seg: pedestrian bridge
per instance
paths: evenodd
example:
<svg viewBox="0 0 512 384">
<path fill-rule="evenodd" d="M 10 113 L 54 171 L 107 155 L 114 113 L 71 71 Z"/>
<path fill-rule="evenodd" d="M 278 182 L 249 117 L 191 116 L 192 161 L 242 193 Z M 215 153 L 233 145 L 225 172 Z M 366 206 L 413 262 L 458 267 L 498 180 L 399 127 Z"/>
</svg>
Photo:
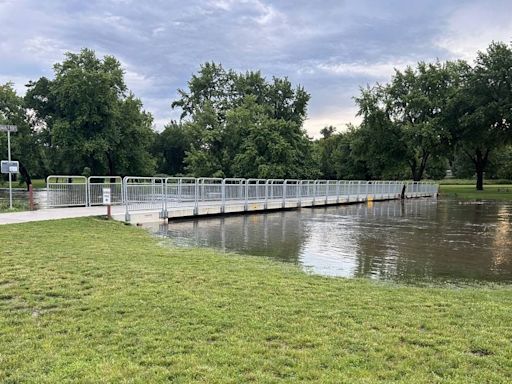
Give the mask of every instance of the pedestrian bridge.
<svg viewBox="0 0 512 384">
<path fill-rule="evenodd" d="M 438 192 L 438 185 L 432 182 L 391 181 L 297 180 L 271 179 L 214 178 L 140 177 L 126 177 L 122 179 L 118 177 L 98 176 L 87 178 L 79 176 L 50 176 L 47 180 L 47 200 L 50 207 L 89 206 L 102 205 L 101 195 L 104 188 L 110 188 L 112 204 L 119 206 L 115 211 L 116 218 L 129 222 L 144 222 L 209 215 L 286 209 L 387 200 L 436 196 Z M 120 207 L 123 207 L 123 217 L 119 217 Z"/>
</svg>

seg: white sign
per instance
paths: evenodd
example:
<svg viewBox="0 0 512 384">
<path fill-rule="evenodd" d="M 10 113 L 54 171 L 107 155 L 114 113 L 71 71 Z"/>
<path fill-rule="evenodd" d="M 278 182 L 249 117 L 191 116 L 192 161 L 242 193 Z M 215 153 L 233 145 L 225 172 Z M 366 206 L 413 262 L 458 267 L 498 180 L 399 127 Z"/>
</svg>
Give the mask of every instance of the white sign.
<svg viewBox="0 0 512 384">
<path fill-rule="evenodd" d="M 111 189 L 109 188 L 103 188 L 103 195 L 102 193 L 103 199 L 103 205 L 111 205 Z"/>
<path fill-rule="evenodd" d="M 17 126 L 15 125 L 0 125 L 0 132 L 17 132 Z"/>
<path fill-rule="evenodd" d="M 19 163 L 18 161 L 14 161 L 2 160 L 1 163 L 1 173 L 7 174 L 8 173 L 18 173 L 19 167 Z"/>
</svg>

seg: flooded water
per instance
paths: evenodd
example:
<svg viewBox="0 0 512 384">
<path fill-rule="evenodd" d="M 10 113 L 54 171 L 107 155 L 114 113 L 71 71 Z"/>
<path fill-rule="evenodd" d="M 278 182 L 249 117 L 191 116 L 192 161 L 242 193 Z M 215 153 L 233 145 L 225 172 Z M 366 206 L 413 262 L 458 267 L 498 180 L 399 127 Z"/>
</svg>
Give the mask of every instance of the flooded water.
<svg viewBox="0 0 512 384">
<path fill-rule="evenodd" d="M 46 189 L 42 188 L 33 190 L 34 203 L 36 208 L 47 208 L 46 200 L 47 202 L 47 196 Z M 23 188 L 13 188 L 13 202 L 22 202 L 28 205 L 29 203 L 29 194 L 27 190 Z M 9 189 L 4 186 L 0 188 L 0 202 L 4 202 L 7 204 L 9 200 Z"/>
<path fill-rule="evenodd" d="M 223 251 L 255 256 L 262 256 L 299 265 L 306 270 L 323 275 L 409 281 L 414 280 L 431 280 L 512 281 L 512 204 L 493 202 L 484 203 L 462 202 L 451 200 L 417 199 L 405 201 L 378 202 L 371 205 L 366 204 L 285 211 L 271 213 L 205 218 L 154 226 L 150 228 L 154 233 L 171 238 L 173 244 L 185 247 L 212 247 Z"/>
</svg>

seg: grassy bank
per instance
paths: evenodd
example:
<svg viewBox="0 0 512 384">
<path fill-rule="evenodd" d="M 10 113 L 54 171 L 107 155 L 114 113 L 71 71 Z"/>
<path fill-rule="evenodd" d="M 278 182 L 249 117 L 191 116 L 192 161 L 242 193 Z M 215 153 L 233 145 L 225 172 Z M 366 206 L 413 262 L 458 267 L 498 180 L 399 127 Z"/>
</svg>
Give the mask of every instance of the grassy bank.
<svg viewBox="0 0 512 384">
<path fill-rule="evenodd" d="M 440 184 L 440 195 L 443 197 L 454 198 L 466 200 L 512 200 L 512 184 L 486 184 L 483 191 L 477 191 L 475 185 L 464 185 L 462 184 L 452 185 Z"/>
<path fill-rule="evenodd" d="M 10 207 L 8 199 L 0 199 L 0 213 L 11 212 L 16 212 L 29 210 L 29 205 L 26 201 L 13 200 L 13 206 L 11 209 Z"/>
<path fill-rule="evenodd" d="M 474 179 L 444 179 L 442 180 L 436 180 L 436 184 L 437 183 L 441 185 L 445 184 L 448 185 L 467 185 L 476 186 L 476 180 Z M 512 184 L 512 180 L 500 179 L 485 179 L 485 184 L 488 185 L 511 184 Z"/>
<path fill-rule="evenodd" d="M 455 382 L 459 383 L 510 382 L 512 378 L 512 335 L 511 321 L 512 288 L 423 288 L 356 280 L 338 279 L 307 275 L 295 267 L 255 258 L 222 255 L 206 250 L 179 250 L 162 247 L 143 230 L 96 218 L 0 226 L 0 382 L 202 382 L 206 383 L 275 382 L 371 383 L 378 381 L 412 383 Z"/>
</svg>

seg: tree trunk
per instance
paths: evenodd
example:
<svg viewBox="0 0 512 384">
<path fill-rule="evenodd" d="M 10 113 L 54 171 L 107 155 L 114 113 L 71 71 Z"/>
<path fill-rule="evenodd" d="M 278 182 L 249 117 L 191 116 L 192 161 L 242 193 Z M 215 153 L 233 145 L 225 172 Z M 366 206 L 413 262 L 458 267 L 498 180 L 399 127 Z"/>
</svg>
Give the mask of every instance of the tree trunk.
<svg viewBox="0 0 512 384">
<path fill-rule="evenodd" d="M 475 152 L 475 156 L 470 156 L 475 166 L 476 176 L 477 174 L 476 189 L 479 191 L 483 191 L 484 187 L 483 188 L 484 174 L 488 161 L 489 151 L 491 150 L 487 149 L 484 154 L 479 148 Z"/>
<path fill-rule="evenodd" d="M 423 153 L 422 159 L 421 160 L 420 167 L 418 171 L 417 177 L 418 178 L 413 181 L 421 181 L 421 180 L 423 177 L 424 172 L 426 168 L 427 162 L 430 155 L 429 153 Z"/>
<path fill-rule="evenodd" d="M 28 187 L 32 184 L 30 175 L 23 163 L 19 162 L 19 169 L 20 173 L 23 177 L 25 181 L 27 187 L 27 191 L 29 191 L 30 187 Z"/>
<path fill-rule="evenodd" d="M 476 172 L 477 176 L 476 189 L 479 191 L 483 191 L 483 176 L 484 172 L 483 169 L 479 169 L 477 166 Z"/>
<path fill-rule="evenodd" d="M 108 163 L 109 172 L 109 176 L 114 176 L 115 174 L 114 166 L 112 157 L 110 152 L 107 152 L 106 155 Z"/>
<path fill-rule="evenodd" d="M 417 169 L 417 165 L 416 161 L 412 161 L 414 162 L 409 162 L 409 164 L 411 171 L 413 181 L 420 181 L 420 180 Z"/>
</svg>

